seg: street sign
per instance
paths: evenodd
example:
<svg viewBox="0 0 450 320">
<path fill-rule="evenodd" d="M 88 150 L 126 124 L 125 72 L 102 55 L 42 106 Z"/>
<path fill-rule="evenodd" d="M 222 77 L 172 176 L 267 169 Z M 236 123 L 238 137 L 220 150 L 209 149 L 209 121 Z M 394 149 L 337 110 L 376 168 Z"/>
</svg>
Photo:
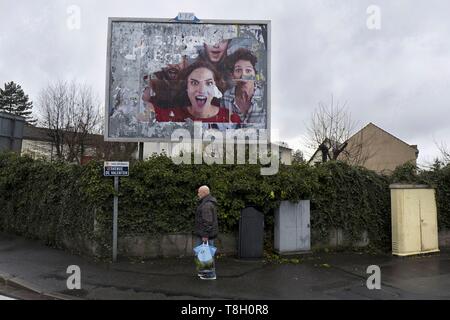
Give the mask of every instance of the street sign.
<svg viewBox="0 0 450 320">
<path fill-rule="evenodd" d="M 129 162 L 120 162 L 104 161 L 104 177 L 114 177 L 114 187 L 116 194 L 114 195 L 113 206 L 113 248 L 112 246 L 113 252 L 113 262 L 116 262 L 117 258 L 117 245 L 118 239 L 117 235 L 118 227 L 118 203 L 119 181 L 119 177 L 129 176 Z"/>
<path fill-rule="evenodd" d="M 129 176 L 129 162 L 104 162 L 104 176 L 108 177 L 112 177 Z"/>
</svg>

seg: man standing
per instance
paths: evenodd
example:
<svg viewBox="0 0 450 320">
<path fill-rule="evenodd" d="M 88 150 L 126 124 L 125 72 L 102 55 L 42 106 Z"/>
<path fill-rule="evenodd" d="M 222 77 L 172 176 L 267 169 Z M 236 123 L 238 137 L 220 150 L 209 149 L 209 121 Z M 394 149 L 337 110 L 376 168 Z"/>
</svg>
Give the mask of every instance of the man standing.
<svg viewBox="0 0 450 320">
<path fill-rule="evenodd" d="M 208 186 L 201 186 L 198 190 L 198 196 L 200 203 L 196 210 L 195 221 L 195 228 L 194 232 L 197 237 L 195 247 L 203 243 L 207 243 L 210 245 L 214 245 L 214 239 L 217 237 L 218 233 L 217 205 L 217 200 L 210 195 L 210 191 Z M 216 279 L 215 266 L 210 270 L 198 270 L 199 277 L 203 280 L 212 280 Z"/>
</svg>

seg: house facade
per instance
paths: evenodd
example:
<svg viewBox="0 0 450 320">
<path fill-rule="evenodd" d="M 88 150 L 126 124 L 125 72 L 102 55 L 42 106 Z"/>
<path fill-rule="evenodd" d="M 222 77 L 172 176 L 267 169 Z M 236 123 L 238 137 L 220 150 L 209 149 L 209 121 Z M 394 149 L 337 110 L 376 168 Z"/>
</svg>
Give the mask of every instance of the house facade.
<svg viewBox="0 0 450 320">
<path fill-rule="evenodd" d="M 148 142 L 144 143 L 143 158 L 145 159 L 149 157 L 153 154 L 159 154 L 164 153 L 167 155 L 172 155 L 174 145 L 178 145 L 180 143 L 164 142 Z M 279 150 L 280 164 L 291 165 L 292 161 L 292 149 L 288 147 L 285 143 L 276 143 L 277 146 L 278 146 Z M 225 163 L 225 157 L 223 154 L 223 150 L 221 151 L 218 147 L 217 152 L 218 157 L 223 158 Z M 187 147 L 181 148 L 187 152 L 192 152 L 191 145 Z M 207 147 L 208 144 L 204 143 L 204 147 Z M 269 152 L 271 147 L 268 147 Z M 271 143 L 274 145 L 275 143 Z M 236 151 L 236 145 L 235 148 Z"/>
<path fill-rule="evenodd" d="M 393 172 L 395 168 L 408 162 L 416 164 L 419 152 L 416 145 L 411 145 L 407 143 L 372 123 L 370 123 L 363 128 L 348 139 L 345 143 L 343 150 L 339 155 L 337 159 L 356 165 L 359 165 L 382 174 L 389 174 Z M 307 163 L 314 164 L 323 162 L 322 152 L 318 149 Z"/>
<path fill-rule="evenodd" d="M 89 134 L 86 140 L 86 145 L 83 153 L 79 158 L 79 163 L 84 164 L 93 159 L 102 160 L 109 160 L 114 161 L 136 159 L 138 150 L 137 143 L 113 142 L 104 142 L 104 135 Z M 29 125 L 25 125 L 23 132 L 21 154 L 25 154 L 35 159 L 44 159 L 50 161 L 57 160 L 57 155 L 56 148 L 50 134 L 50 130 L 46 128 L 37 127 Z M 66 142 L 63 147 L 66 153 L 69 149 L 68 144 Z"/>
</svg>

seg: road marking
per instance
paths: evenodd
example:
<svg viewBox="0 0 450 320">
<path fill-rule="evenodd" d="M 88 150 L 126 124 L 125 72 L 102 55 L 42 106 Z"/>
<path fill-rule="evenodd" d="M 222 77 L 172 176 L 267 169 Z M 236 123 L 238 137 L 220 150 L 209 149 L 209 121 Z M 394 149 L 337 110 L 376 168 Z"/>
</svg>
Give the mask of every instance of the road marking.
<svg viewBox="0 0 450 320">
<path fill-rule="evenodd" d="M 0 300 L 17 300 L 15 299 L 1 295 L 0 296 Z"/>
</svg>

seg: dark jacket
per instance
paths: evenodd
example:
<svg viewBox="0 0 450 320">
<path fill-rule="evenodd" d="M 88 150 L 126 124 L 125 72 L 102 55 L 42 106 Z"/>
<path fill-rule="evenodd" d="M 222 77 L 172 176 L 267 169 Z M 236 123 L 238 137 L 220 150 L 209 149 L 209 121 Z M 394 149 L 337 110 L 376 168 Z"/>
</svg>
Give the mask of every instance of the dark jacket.
<svg viewBox="0 0 450 320">
<path fill-rule="evenodd" d="M 195 226 L 194 233 L 201 237 L 207 237 L 213 239 L 217 237 L 218 233 L 217 205 L 217 200 L 210 195 L 208 195 L 200 200 L 200 204 L 197 208 L 195 218 Z"/>
</svg>

